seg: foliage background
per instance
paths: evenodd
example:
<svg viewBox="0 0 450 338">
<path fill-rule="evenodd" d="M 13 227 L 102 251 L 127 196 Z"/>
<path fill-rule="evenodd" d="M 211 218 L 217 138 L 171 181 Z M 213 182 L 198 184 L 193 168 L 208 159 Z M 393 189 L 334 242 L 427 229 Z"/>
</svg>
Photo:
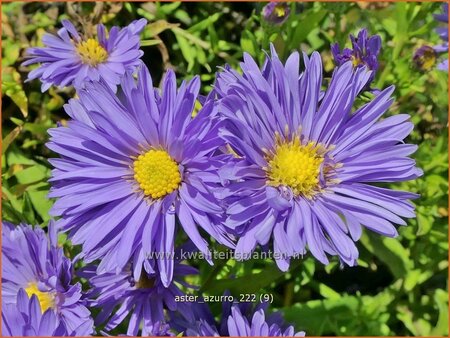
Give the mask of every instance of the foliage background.
<svg viewBox="0 0 450 338">
<path fill-rule="evenodd" d="M 417 181 L 399 184 L 399 188 L 421 193 L 421 198 L 416 201 L 418 217 L 399 229 L 400 236 L 393 240 L 365 232 L 358 246 L 360 253 L 359 267 L 342 268 L 335 258 L 329 266 L 322 266 L 309 255 L 294 263 L 288 273 L 282 275 L 271 261 L 250 261 L 243 264 L 232 261 L 217 261 L 212 269 L 202 261 L 190 262 L 200 268 L 200 275 L 191 279 L 205 294 L 220 295 L 227 288 L 235 295 L 242 293 L 272 293 L 274 298 L 272 308 L 281 310 L 288 321 L 309 335 L 404 335 L 435 336 L 448 335 L 448 217 L 448 131 L 447 127 L 448 89 L 447 73 L 436 70 L 421 72 L 413 66 L 412 57 L 416 47 L 441 43 L 434 29 L 438 24 L 431 15 L 440 11 L 441 3 L 290 3 L 291 15 L 283 26 L 272 26 L 261 18 L 262 3 L 241 2 L 237 3 L 51 3 L 2 3 L 2 216 L 4 220 L 39 224 L 44 227 L 49 219 L 48 211 L 54 201 L 46 199 L 50 169 L 47 158 L 54 156 L 44 145 L 48 137 L 47 129 L 66 119 L 62 106 L 75 92 L 71 89 L 53 89 L 41 94 L 39 81 L 24 82 L 28 69 L 20 66 L 26 47 L 38 45 L 45 30 L 55 32 L 61 19 L 69 18 L 90 32 L 99 20 L 108 26 L 117 25 L 124 26 L 134 19 L 145 17 L 150 21 L 143 34 L 144 61 L 158 82 L 165 68 L 174 68 L 180 80 L 200 73 L 205 94 L 210 90 L 217 67 L 227 63 L 236 69 L 244 50 L 262 62 L 270 41 L 274 43 L 283 59 L 293 50 L 320 51 L 326 72 L 325 78 L 330 76 L 333 66 L 329 43 L 348 44 L 348 35 L 363 27 L 381 36 L 383 41 L 379 71 L 374 86 L 380 89 L 395 83 L 396 102 L 389 114 L 409 113 L 416 127 L 408 140 L 420 146 L 414 157 L 426 174 Z M 62 236 L 61 241 L 70 257 L 77 251 Z M 218 314 L 221 305 L 213 304 L 213 311 Z"/>
</svg>

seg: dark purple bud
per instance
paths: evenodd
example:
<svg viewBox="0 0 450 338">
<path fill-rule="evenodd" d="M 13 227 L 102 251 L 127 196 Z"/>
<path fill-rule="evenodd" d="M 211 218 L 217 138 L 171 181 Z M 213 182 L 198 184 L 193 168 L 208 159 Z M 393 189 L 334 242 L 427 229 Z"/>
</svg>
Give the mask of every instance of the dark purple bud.
<svg viewBox="0 0 450 338">
<path fill-rule="evenodd" d="M 268 22 L 273 24 L 280 25 L 284 23 L 287 19 L 290 13 L 290 9 L 287 3 L 281 2 L 270 2 L 263 8 L 262 13 L 263 18 Z"/>
<path fill-rule="evenodd" d="M 435 65 L 437 60 L 437 54 L 433 47 L 425 45 L 417 49 L 414 54 L 413 58 L 413 62 L 416 68 L 417 67 L 419 70 L 424 71 L 428 71 L 432 69 Z"/>
</svg>

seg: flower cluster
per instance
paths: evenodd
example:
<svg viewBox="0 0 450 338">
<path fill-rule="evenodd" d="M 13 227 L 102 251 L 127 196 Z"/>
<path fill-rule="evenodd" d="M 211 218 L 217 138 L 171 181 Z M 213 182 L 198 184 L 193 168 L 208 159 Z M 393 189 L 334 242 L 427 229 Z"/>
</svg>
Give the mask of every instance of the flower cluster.
<svg viewBox="0 0 450 338">
<path fill-rule="evenodd" d="M 382 187 L 379 183 L 413 180 L 422 174 L 410 157 L 417 147 L 403 142 L 413 128 L 408 115 L 385 116 L 393 100 L 394 86 L 387 87 L 361 105 L 357 98 L 370 84 L 376 74 L 381 43 L 380 36 L 368 37 L 366 29 L 351 39 L 354 48 L 341 50 L 337 44 L 332 46 L 336 66 L 327 88 L 323 87 L 323 69 L 320 55 L 293 52 L 283 64 L 273 46 L 261 69 L 250 55 L 244 54 L 240 72 L 227 66 L 218 72 L 213 90 L 206 98 L 199 95 L 201 86 L 199 76 L 178 85 L 174 70 L 166 71 L 160 90 L 154 87 L 151 73 L 141 60 L 139 33 L 145 28 L 146 20 L 138 20 L 123 28 L 113 27 L 107 35 L 104 25 L 98 25 L 96 38 L 81 35 L 72 23 L 65 21 L 57 36 L 47 34 L 43 39 L 45 47 L 30 48 L 28 64 L 39 63 L 39 67 L 30 72 L 29 79 L 40 79 L 43 91 L 52 86 L 75 86 L 77 96 L 64 105 L 69 121 L 49 130 L 48 148 L 60 157 L 49 159 L 52 166 L 50 197 L 56 200 L 49 214 L 58 219 L 48 225 L 48 235 L 38 226 L 3 224 L 3 333 L 10 335 L 88 335 L 92 334 L 234 336 L 304 336 L 303 332 L 286 325 L 278 313 L 270 314 L 266 303 L 257 306 L 224 304 L 221 320 L 217 322 L 205 304 L 176 302 L 175 298 L 198 286 L 189 284 L 185 276 L 197 274 L 197 270 L 177 258 L 177 250 L 199 251 L 209 258 L 211 243 L 227 246 L 242 258 L 257 250 L 273 250 L 280 271 L 288 271 L 291 260 L 308 253 L 325 265 L 333 255 L 349 266 L 356 265 L 359 252 L 356 244 L 365 228 L 385 236 L 396 237 L 398 225 L 406 225 L 405 219 L 414 217 L 413 193 Z M 289 13 L 287 5 L 273 3 L 266 6 L 267 17 L 279 25 Z M 66 257 L 57 240 L 59 232 L 66 233 L 73 245 L 80 245 L 80 253 L 74 258 Z"/>
<path fill-rule="evenodd" d="M 17 330 L 24 330 L 20 335 L 46 335 L 51 332 L 66 333 L 70 335 L 90 335 L 93 331 L 93 323 L 83 297 L 80 283 L 72 284 L 72 261 L 64 256 L 63 249 L 57 246 L 57 235 L 55 226 L 53 222 L 49 223 L 48 237 L 42 229 L 22 224 L 17 226 L 3 221 L 2 228 L 2 304 L 4 319 L 3 324 L 7 331 L 16 336 Z M 16 322 L 23 322 L 28 324 L 18 328 Z"/>
<path fill-rule="evenodd" d="M 232 336 L 236 337 L 243 336 L 284 336 L 289 337 L 306 336 L 304 331 L 295 332 L 294 326 L 286 326 L 281 315 L 276 312 L 266 316 L 266 310 L 268 303 L 262 303 L 255 306 L 251 303 L 245 303 L 233 304 L 225 301 L 222 305 L 222 314 L 218 323 L 214 318 L 208 307 L 203 304 L 195 304 L 192 308 L 193 320 L 189 321 L 178 316 L 173 319 L 171 324 L 179 331 L 184 333 L 188 336 Z"/>
</svg>

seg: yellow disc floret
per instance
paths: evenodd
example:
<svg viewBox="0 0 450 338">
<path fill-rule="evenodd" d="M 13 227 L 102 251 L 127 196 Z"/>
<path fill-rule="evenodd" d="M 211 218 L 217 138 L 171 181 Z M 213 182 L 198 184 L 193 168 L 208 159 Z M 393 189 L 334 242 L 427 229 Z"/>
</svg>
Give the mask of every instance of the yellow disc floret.
<svg viewBox="0 0 450 338">
<path fill-rule="evenodd" d="M 360 58 L 353 56 L 351 58 L 353 67 L 355 68 L 359 65 L 364 63 L 363 62 Z"/>
<path fill-rule="evenodd" d="M 25 291 L 30 299 L 32 295 L 36 295 L 40 304 L 41 310 L 43 314 L 47 309 L 52 308 L 54 307 L 55 303 L 55 296 L 54 292 L 44 292 L 39 290 L 36 282 L 33 282 L 29 283 L 27 288 L 25 288 Z"/>
<path fill-rule="evenodd" d="M 140 278 L 136 283 L 136 288 L 141 289 L 150 289 L 154 287 L 155 283 L 155 278 L 150 278 L 144 270 L 142 270 Z"/>
<path fill-rule="evenodd" d="M 437 55 L 435 51 L 432 47 L 428 46 L 422 46 L 416 53 L 413 60 L 414 60 L 416 65 L 423 71 L 427 71 L 431 70 L 434 66 L 437 60 Z"/>
<path fill-rule="evenodd" d="M 91 66 L 95 66 L 106 61 L 108 57 L 107 51 L 99 44 L 97 40 L 90 38 L 86 41 L 83 41 L 77 44 L 76 48 L 77 52 L 81 59 L 83 63 Z"/>
<path fill-rule="evenodd" d="M 286 10 L 284 6 L 284 4 L 280 4 L 282 5 L 276 5 L 274 9 L 274 11 L 276 15 L 276 16 L 280 18 L 285 16 L 286 14 Z"/>
<path fill-rule="evenodd" d="M 323 155 L 323 147 L 312 142 L 306 144 L 302 144 L 297 136 L 290 142 L 283 141 L 276 144 L 273 154 L 269 155 L 267 159 L 268 161 L 267 176 L 269 185 L 277 187 L 280 186 L 286 186 L 290 188 L 295 195 L 302 195 L 308 197 L 312 196 L 315 192 L 319 190 L 319 184 L 320 166 L 324 160 Z"/>
<path fill-rule="evenodd" d="M 166 151 L 162 150 L 151 149 L 144 154 L 141 154 L 134 162 L 134 177 L 145 195 L 149 196 L 154 199 L 161 198 L 177 189 L 181 181 L 181 176 L 177 164 Z"/>
</svg>

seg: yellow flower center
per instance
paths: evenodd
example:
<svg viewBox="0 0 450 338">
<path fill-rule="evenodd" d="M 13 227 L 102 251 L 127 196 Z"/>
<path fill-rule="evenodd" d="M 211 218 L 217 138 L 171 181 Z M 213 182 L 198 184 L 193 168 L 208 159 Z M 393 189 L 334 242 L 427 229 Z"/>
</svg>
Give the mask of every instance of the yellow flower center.
<svg viewBox="0 0 450 338">
<path fill-rule="evenodd" d="M 274 11 L 277 17 L 284 17 L 286 15 L 286 11 L 284 6 L 282 5 L 278 5 L 274 7 Z"/>
<path fill-rule="evenodd" d="M 436 59 L 435 57 L 424 57 L 423 64 L 422 63 L 422 68 L 425 70 L 430 70 L 435 65 Z"/>
<path fill-rule="evenodd" d="M 363 63 L 364 62 L 360 59 L 354 56 L 350 57 L 352 58 L 352 64 L 354 68 Z"/>
<path fill-rule="evenodd" d="M 83 41 L 77 44 L 76 48 L 77 52 L 81 59 L 83 63 L 91 66 L 95 66 L 107 60 L 108 56 L 107 51 L 99 44 L 97 40 L 90 38 L 86 41 Z"/>
<path fill-rule="evenodd" d="M 268 180 L 268 184 L 275 187 L 282 186 L 289 186 L 295 195 L 302 195 L 310 198 L 315 192 L 319 190 L 319 183 L 320 167 L 324 160 L 323 153 L 325 152 L 323 147 L 312 142 L 303 145 L 298 137 L 294 137 L 292 141 L 288 142 L 285 141 L 277 142 L 274 153 L 267 157 L 268 163 L 267 174 Z"/>
<path fill-rule="evenodd" d="M 418 64 L 420 64 L 420 68 L 425 71 L 432 69 L 436 62 L 436 53 L 431 47 L 428 49 L 424 49 L 422 55 L 418 57 Z"/>
<path fill-rule="evenodd" d="M 192 118 L 195 118 L 198 114 L 200 111 L 202 107 L 202 105 L 199 100 L 196 100 L 195 103 L 194 108 L 192 114 L 191 113 Z"/>
<path fill-rule="evenodd" d="M 181 176 L 177 164 L 166 151 L 153 149 L 141 155 L 134 161 L 134 177 L 145 194 L 154 199 L 161 198 L 177 189 L 181 181 Z"/>
<path fill-rule="evenodd" d="M 54 307 L 55 303 L 55 296 L 54 292 L 43 292 L 39 290 L 36 282 L 31 282 L 25 290 L 25 291 L 30 299 L 32 295 L 36 295 L 40 304 L 41 310 L 43 314 L 47 309 L 52 308 Z"/>
<path fill-rule="evenodd" d="M 136 288 L 141 289 L 149 289 L 154 287 L 155 283 L 155 278 L 149 278 L 149 277 L 145 271 L 142 271 L 141 274 L 139 281 L 136 284 Z"/>
</svg>

